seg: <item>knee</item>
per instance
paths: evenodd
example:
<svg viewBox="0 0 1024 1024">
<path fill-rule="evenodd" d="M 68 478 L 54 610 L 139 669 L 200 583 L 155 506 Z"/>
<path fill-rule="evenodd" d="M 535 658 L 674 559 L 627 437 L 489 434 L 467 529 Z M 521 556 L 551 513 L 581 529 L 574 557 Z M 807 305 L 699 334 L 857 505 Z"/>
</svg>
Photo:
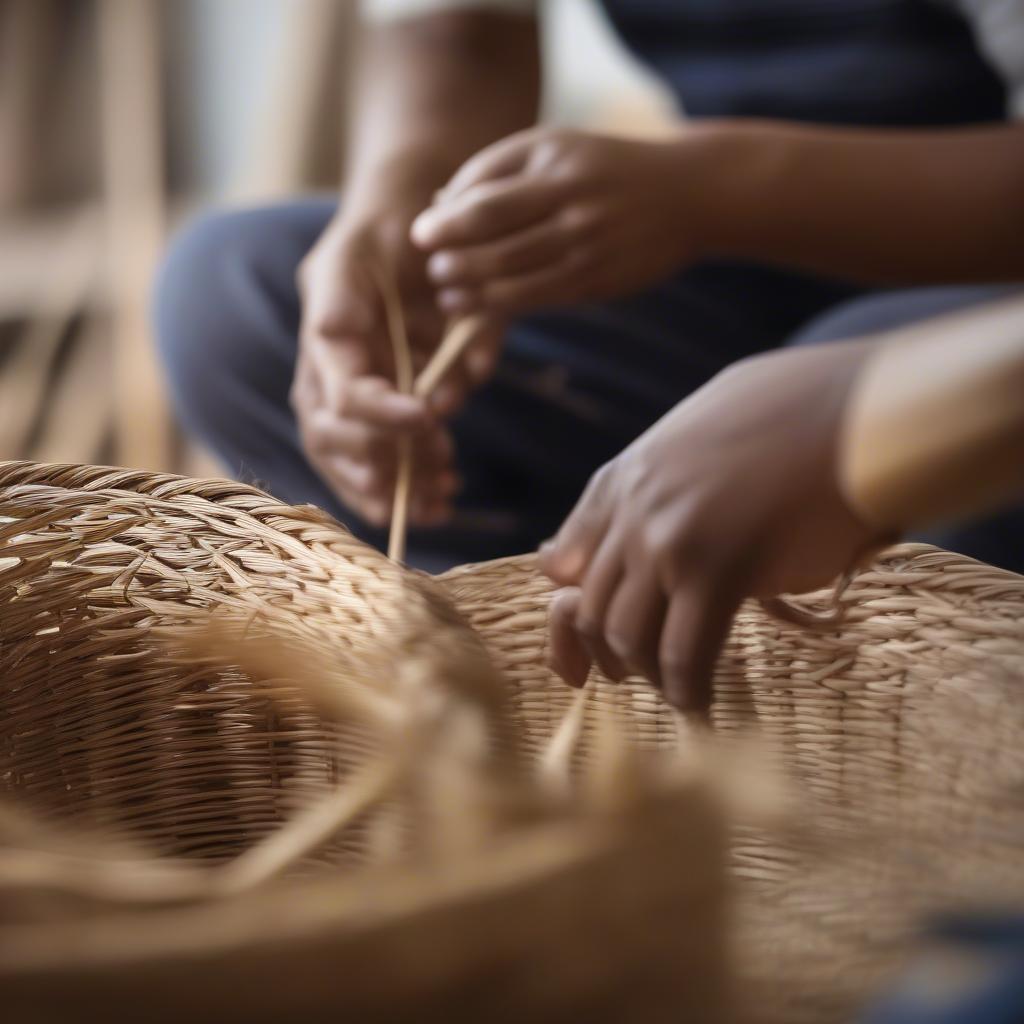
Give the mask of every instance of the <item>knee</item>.
<svg viewBox="0 0 1024 1024">
<path fill-rule="evenodd" d="M 212 375 L 216 376 L 230 357 L 242 328 L 237 284 L 232 279 L 245 275 L 252 256 L 242 214 L 208 214 L 192 222 L 173 239 L 165 254 L 155 282 L 153 313 L 157 344 L 175 393 L 187 393 Z"/>
<path fill-rule="evenodd" d="M 261 361 L 275 352 L 273 334 L 283 313 L 281 300 L 294 288 L 291 274 L 283 264 L 282 246 L 274 244 L 264 211 L 207 214 L 191 223 L 171 241 L 156 278 L 153 299 L 153 315 L 157 344 L 175 409 L 187 431 L 216 447 L 238 405 L 246 406 L 248 394 L 266 387 Z"/>
<path fill-rule="evenodd" d="M 1020 284 L 1008 285 L 985 285 L 939 286 L 876 292 L 845 302 L 815 318 L 788 341 L 788 345 L 808 345 L 848 339 L 889 330 L 895 330 L 923 320 L 962 310 L 991 301 L 997 301 L 1020 289 Z"/>
</svg>

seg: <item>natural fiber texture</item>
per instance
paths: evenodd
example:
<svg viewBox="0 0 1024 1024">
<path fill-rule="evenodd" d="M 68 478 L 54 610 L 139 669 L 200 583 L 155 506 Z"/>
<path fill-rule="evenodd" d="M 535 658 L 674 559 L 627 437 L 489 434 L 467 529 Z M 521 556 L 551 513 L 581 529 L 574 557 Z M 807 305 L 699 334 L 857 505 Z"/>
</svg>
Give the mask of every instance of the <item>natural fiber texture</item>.
<svg viewBox="0 0 1024 1024">
<path fill-rule="evenodd" d="M 613 719 L 643 749 L 690 747 L 685 725 L 639 680 L 616 686 L 594 674 L 581 700 L 545 668 L 547 587 L 529 556 L 458 569 L 434 580 L 400 569 L 312 508 L 292 509 L 247 486 L 97 468 L 0 465 L 0 781 L 29 817 L 0 813 L 0 999 L 26 1021 L 104 1005 L 110 1019 L 136 1019 L 130 1000 L 146 1000 L 149 1019 L 338 1019 L 428 1019 L 430 1012 L 479 1011 L 487 1020 L 507 1019 L 723 1020 L 721 858 L 713 809 L 699 784 L 624 784 L 647 771 L 623 753 L 606 723 Z M 838 1020 L 899 960 L 916 914 L 951 898 L 1022 896 L 1024 579 L 919 545 L 895 550 L 848 585 L 841 629 L 817 634 L 777 620 L 753 604 L 742 609 L 716 673 L 712 726 L 722 736 L 758 728 L 794 787 L 788 829 L 744 827 L 730 855 L 739 888 L 736 968 L 743 993 L 767 1020 Z M 104 901 L 131 902 L 148 891 L 153 900 L 203 896 L 196 906 L 111 912 Z M 193 890 L 197 860 L 217 866 L 210 891 Z M 405 783 L 422 769 L 422 786 L 403 789 L 373 767 L 392 764 Z M 802 599 L 811 614 L 828 609 L 829 594 Z M 138 841 L 173 861 L 139 861 Z M 564 773 L 570 757 L 586 783 L 582 791 Z M 94 850 L 121 869 L 98 871 Z M 297 880 L 264 884 L 284 870 Z"/>
</svg>

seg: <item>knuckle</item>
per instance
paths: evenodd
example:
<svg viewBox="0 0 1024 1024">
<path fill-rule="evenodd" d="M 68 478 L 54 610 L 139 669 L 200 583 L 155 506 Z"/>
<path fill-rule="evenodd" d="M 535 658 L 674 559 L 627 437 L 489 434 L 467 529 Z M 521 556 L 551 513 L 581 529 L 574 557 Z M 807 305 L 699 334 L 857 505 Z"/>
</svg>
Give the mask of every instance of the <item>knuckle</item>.
<svg viewBox="0 0 1024 1024">
<path fill-rule="evenodd" d="M 634 638 L 616 630 L 609 630 L 606 634 L 605 639 L 608 647 L 617 658 L 626 664 L 631 665 L 637 662 L 639 651 Z"/>
<path fill-rule="evenodd" d="M 461 235 L 473 235 L 489 228 L 500 214 L 500 204 L 492 197 L 481 198 L 477 203 L 476 203 L 459 214 L 453 221 L 453 228 Z"/>
<path fill-rule="evenodd" d="M 667 685 L 671 685 L 678 691 L 685 686 L 692 670 L 692 661 L 682 649 L 671 645 L 662 651 L 659 660 L 662 674 Z"/>
<path fill-rule="evenodd" d="M 356 412 L 356 402 L 355 397 L 351 388 L 346 386 L 340 386 L 337 391 L 335 411 L 339 417 L 344 417 L 353 416 Z"/>
<path fill-rule="evenodd" d="M 574 627 L 577 633 L 588 641 L 595 643 L 599 642 L 603 640 L 603 632 L 600 624 L 596 619 L 586 612 L 577 612 L 574 621 Z"/>
<path fill-rule="evenodd" d="M 554 168 L 564 160 L 571 151 L 571 130 L 560 128 L 550 128 L 540 131 L 534 149 L 536 167 L 541 168 Z"/>
<path fill-rule="evenodd" d="M 615 474 L 614 463 L 606 463 L 592 474 L 587 484 L 586 491 L 592 496 L 596 496 L 605 494 L 611 490 Z"/>
<path fill-rule="evenodd" d="M 368 502 L 363 504 L 363 518 L 372 526 L 378 528 L 382 528 L 387 525 L 389 518 L 388 512 L 386 507 L 383 503 L 377 502 Z"/>
<path fill-rule="evenodd" d="M 321 430 L 314 426 L 308 426 L 302 433 L 303 444 L 307 453 L 315 457 L 322 457 L 328 454 L 329 446 L 326 434 Z"/>
<path fill-rule="evenodd" d="M 578 236 L 587 236 L 593 233 L 600 221 L 600 213 L 593 205 L 581 203 L 571 203 L 560 212 L 557 217 L 557 225 L 563 235 Z"/>
</svg>

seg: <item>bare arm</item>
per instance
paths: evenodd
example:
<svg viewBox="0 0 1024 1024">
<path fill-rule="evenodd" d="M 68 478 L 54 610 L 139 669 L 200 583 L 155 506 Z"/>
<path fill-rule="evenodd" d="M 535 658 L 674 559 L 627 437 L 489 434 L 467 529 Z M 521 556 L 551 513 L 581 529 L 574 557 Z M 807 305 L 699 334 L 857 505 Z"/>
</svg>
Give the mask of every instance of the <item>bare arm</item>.
<svg viewBox="0 0 1024 1024">
<path fill-rule="evenodd" d="M 383 271 L 400 289 L 415 365 L 422 365 L 439 343 L 445 323 L 425 274 L 425 256 L 409 243 L 409 226 L 461 161 L 485 144 L 534 121 L 540 89 L 537 26 L 531 17 L 483 12 L 463 12 L 411 18 L 372 29 L 362 47 L 350 163 L 338 213 L 304 261 L 298 274 L 302 301 L 299 356 L 291 393 L 304 448 L 320 475 L 348 506 L 372 523 L 386 522 L 394 486 L 396 441 L 401 435 L 410 438 L 419 472 L 413 486 L 410 520 L 420 526 L 447 519 L 458 483 L 446 420 L 471 388 L 488 376 L 496 354 L 501 325 L 488 323 L 472 352 L 449 373 L 428 401 L 397 393 L 378 274 Z"/>
<path fill-rule="evenodd" d="M 1024 494 L 1024 297 L 1009 301 L 916 325 L 882 338 L 860 372 L 847 402 L 839 452 L 839 480 L 849 504 L 864 521 L 886 531 L 960 520 L 992 510 Z"/>
<path fill-rule="evenodd" d="M 389 25 L 369 29 L 360 62 L 351 162 L 348 172 L 348 193 L 359 195 L 378 189 L 383 180 L 430 179 L 431 190 L 440 187 L 465 159 L 490 142 L 532 124 L 536 120 L 540 94 L 539 52 L 536 19 L 490 12 L 462 12 L 399 20 Z"/>
<path fill-rule="evenodd" d="M 714 172 L 693 181 L 705 188 L 703 213 L 706 250 L 710 253 L 799 266 L 809 270 L 886 283 L 1024 279 L 1024 124 L 1002 125 L 960 129 L 905 131 L 866 131 L 738 121 L 703 127 L 705 154 L 697 161 Z"/>
</svg>

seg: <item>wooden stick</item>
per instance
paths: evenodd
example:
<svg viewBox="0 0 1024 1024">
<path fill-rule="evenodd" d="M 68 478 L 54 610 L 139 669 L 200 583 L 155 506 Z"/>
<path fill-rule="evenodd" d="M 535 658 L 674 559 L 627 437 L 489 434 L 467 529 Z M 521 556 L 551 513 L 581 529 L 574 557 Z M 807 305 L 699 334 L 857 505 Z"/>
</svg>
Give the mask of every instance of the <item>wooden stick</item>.
<svg viewBox="0 0 1024 1024">
<path fill-rule="evenodd" d="M 84 304 L 94 278 L 93 264 L 81 241 L 93 233 L 92 217 L 84 211 L 73 219 L 52 260 L 48 280 L 47 312 L 26 324 L 12 357 L 4 367 L 0 380 L 0 409 L 4 413 L 0 422 L 0 450 L 8 457 L 25 457 L 27 445 L 44 399 L 52 368 L 71 320 Z"/>
<path fill-rule="evenodd" d="M 428 397 L 451 367 L 464 352 L 479 332 L 483 322 L 480 316 L 458 319 L 446 333 L 441 343 L 413 385 L 413 393 L 420 397 Z"/>
<path fill-rule="evenodd" d="M 401 297 L 393 275 L 377 263 L 371 261 L 370 265 L 382 294 L 395 365 L 396 388 L 399 392 L 407 394 L 412 392 L 414 384 L 411 347 L 402 310 Z M 388 549 L 388 557 L 397 562 L 404 561 L 407 530 L 408 510 L 411 490 L 412 454 L 410 438 L 402 437 L 398 443 L 395 492 L 393 500 Z"/>
<path fill-rule="evenodd" d="M 159 69 L 159 5 L 153 0 L 102 0 L 99 6 L 100 66 L 104 188 L 110 243 L 110 281 L 114 303 L 115 381 L 115 432 L 116 460 L 125 465 L 155 469 L 167 468 L 171 461 L 172 432 L 160 372 L 150 338 L 148 293 L 164 240 L 163 154 L 161 119 L 162 103 Z"/>
<path fill-rule="evenodd" d="M 584 686 L 574 696 L 572 703 L 549 742 L 540 760 L 539 766 L 541 778 L 559 793 L 568 793 L 570 786 L 570 775 L 572 756 L 578 745 L 582 732 L 589 695 L 588 687 Z"/>
<path fill-rule="evenodd" d="M 109 342 L 109 324 L 106 317 L 88 318 L 75 337 L 69 356 L 63 365 L 49 399 L 50 412 L 30 453 L 34 462 L 52 462 L 93 463 L 97 461 L 110 426 L 112 408 L 107 385 L 109 380 L 111 357 Z"/>
<path fill-rule="evenodd" d="M 369 265 L 383 297 L 385 313 L 395 362 L 396 386 L 399 392 L 427 398 L 478 332 L 482 321 L 477 317 L 469 317 L 455 322 L 447 332 L 422 372 L 414 381 L 411 349 L 402 309 L 401 298 L 393 275 L 371 259 Z M 404 436 L 398 443 L 396 478 L 387 556 L 397 562 L 404 562 L 412 477 L 412 440 Z"/>
</svg>

